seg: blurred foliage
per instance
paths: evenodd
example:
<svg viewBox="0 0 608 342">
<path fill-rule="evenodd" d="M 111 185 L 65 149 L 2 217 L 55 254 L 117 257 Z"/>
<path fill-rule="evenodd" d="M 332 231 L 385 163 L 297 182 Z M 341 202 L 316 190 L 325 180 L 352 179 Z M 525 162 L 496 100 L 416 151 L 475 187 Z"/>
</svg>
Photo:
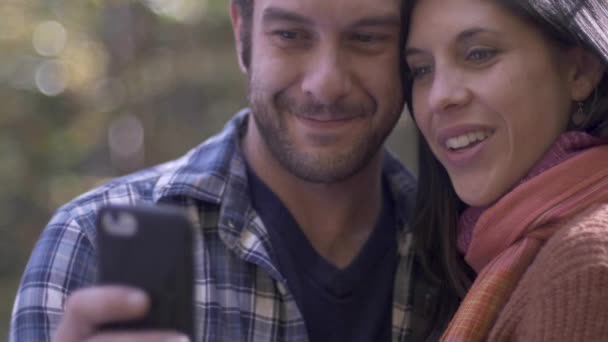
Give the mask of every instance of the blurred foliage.
<svg viewBox="0 0 608 342">
<path fill-rule="evenodd" d="M 226 120 L 246 103 L 244 78 L 238 70 L 226 0 L 1 0 L 0 6 L 0 187 L 0 336 L 6 336 L 10 310 L 19 279 L 34 243 L 54 210 L 72 198 L 112 177 L 177 157 L 221 128 Z M 411 156 L 413 150 L 412 135 L 400 134 L 390 140 L 404 154 Z M 408 126 L 408 117 L 404 116 L 402 126 Z"/>
</svg>

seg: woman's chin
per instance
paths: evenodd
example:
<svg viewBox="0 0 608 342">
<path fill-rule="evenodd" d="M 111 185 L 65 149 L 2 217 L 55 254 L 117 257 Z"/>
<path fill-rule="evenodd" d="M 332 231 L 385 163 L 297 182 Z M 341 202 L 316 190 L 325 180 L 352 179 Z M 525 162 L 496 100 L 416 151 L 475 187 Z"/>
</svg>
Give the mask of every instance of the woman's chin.
<svg viewBox="0 0 608 342">
<path fill-rule="evenodd" d="M 460 188 L 455 184 L 454 186 L 456 193 L 460 200 L 464 202 L 467 205 L 473 207 L 480 207 L 488 205 L 494 202 L 499 196 L 488 191 L 480 189 L 477 187 L 473 187 L 469 185 L 465 185 Z"/>
</svg>

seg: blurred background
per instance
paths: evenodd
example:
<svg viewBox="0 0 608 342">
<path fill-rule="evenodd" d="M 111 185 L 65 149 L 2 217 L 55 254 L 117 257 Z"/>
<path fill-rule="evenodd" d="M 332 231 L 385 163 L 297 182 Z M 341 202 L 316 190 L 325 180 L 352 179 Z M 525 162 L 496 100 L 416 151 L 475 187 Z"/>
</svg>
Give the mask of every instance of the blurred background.
<svg viewBox="0 0 608 342">
<path fill-rule="evenodd" d="M 35 241 L 55 209 L 77 195 L 113 177 L 177 157 L 220 129 L 235 112 L 246 105 L 245 80 L 238 68 L 228 13 L 228 0 L 0 0 L 0 340 L 7 336 L 11 308 L 20 277 Z M 403 115 L 398 127 L 388 141 L 392 148 L 415 172 L 415 143 L 408 115 Z"/>
</svg>

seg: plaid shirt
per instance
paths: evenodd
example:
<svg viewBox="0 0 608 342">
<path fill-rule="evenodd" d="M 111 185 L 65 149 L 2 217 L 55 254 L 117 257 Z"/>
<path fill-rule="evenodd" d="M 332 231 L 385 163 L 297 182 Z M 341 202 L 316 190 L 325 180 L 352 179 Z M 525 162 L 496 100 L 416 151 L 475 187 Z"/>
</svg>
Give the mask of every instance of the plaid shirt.
<svg viewBox="0 0 608 342">
<path fill-rule="evenodd" d="M 195 292 L 196 326 L 200 341 L 249 341 L 253 342 L 284 341 L 307 341 L 305 324 L 281 273 L 271 258 L 271 247 L 266 229 L 250 203 L 244 158 L 239 146 L 239 139 L 247 121 L 248 113 L 246 109 L 235 116 L 218 135 L 209 139 L 180 159 L 116 179 L 99 188 L 80 196 L 58 210 L 45 229 L 34 249 L 22 279 L 13 310 L 10 332 L 10 341 L 49 341 L 61 318 L 67 296 L 75 289 L 93 284 L 96 278 L 95 217 L 101 206 L 112 204 L 163 203 L 181 206 L 188 211 L 196 227 L 195 240 Z M 398 238 L 400 258 L 395 280 L 392 316 L 392 331 L 393 341 L 413 340 L 411 321 L 420 322 L 420 318 L 412 317 L 412 289 L 419 285 L 410 282 L 414 257 L 411 248 L 411 235 L 407 228 L 405 213 L 410 209 L 416 184 L 413 178 L 388 152 L 383 171 L 389 181 L 397 207 L 402 209 L 398 216 L 400 227 Z"/>
</svg>

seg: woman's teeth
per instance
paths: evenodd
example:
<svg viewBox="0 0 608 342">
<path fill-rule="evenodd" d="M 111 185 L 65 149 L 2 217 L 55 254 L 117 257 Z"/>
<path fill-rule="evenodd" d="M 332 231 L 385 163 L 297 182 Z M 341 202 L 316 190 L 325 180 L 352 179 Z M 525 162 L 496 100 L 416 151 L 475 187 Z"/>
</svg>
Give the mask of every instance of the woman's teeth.
<svg viewBox="0 0 608 342">
<path fill-rule="evenodd" d="M 490 133 L 485 131 L 476 131 L 447 139 L 445 143 L 446 147 L 453 150 L 462 149 L 467 147 L 474 143 L 482 141 L 489 137 Z"/>
</svg>

